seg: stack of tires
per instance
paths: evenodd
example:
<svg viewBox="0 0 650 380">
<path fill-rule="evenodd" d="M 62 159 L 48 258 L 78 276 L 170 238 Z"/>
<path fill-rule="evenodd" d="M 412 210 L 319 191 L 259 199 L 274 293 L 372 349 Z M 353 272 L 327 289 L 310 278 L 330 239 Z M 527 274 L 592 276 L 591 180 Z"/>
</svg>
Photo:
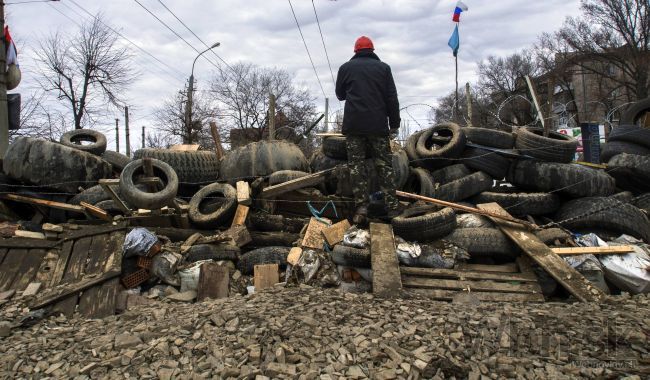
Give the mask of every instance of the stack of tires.
<svg viewBox="0 0 650 380">
<path fill-rule="evenodd" d="M 347 166 L 348 159 L 347 154 L 346 137 L 324 137 L 321 149 L 314 152 L 310 159 L 310 167 L 313 172 L 316 172 L 332 168 L 341 164 L 341 170 L 329 178 L 325 185 L 325 191 L 329 194 L 336 194 L 342 196 L 352 196 L 352 185 Z M 398 189 L 403 187 L 407 180 L 409 173 L 408 157 L 405 151 L 397 144 L 393 143 L 391 146 L 391 160 L 395 177 L 395 182 Z M 366 163 L 366 171 L 369 184 L 369 192 L 379 191 L 377 179 L 378 175 L 372 162 L 369 158 Z M 369 157 L 369 151 L 367 155 Z"/>
</svg>

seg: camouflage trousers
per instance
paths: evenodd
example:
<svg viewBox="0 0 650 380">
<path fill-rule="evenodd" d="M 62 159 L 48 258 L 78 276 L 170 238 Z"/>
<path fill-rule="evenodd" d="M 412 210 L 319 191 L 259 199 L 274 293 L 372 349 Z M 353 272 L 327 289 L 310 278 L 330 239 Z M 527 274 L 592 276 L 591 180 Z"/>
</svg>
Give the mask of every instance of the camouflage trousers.
<svg viewBox="0 0 650 380">
<path fill-rule="evenodd" d="M 374 164 L 378 177 L 377 179 L 380 189 L 383 194 L 386 205 L 388 209 L 393 209 L 398 207 L 398 202 L 395 193 L 395 178 L 392 163 L 390 141 L 388 136 L 353 136 L 347 135 L 346 140 L 348 159 L 348 164 L 352 189 L 357 207 L 361 205 L 367 205 L 369 201 L 369 195 L 368 176 L 366 168 L 366 152 L 369 151 L 371 159 Z"/>
</svg>

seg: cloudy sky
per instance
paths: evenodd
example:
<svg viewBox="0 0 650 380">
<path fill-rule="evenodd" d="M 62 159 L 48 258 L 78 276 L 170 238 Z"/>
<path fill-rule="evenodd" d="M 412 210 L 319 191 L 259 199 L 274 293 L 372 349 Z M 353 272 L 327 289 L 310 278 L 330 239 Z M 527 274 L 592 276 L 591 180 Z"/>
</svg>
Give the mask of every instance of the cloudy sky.
<svg viewBox="0 0 650 380">
<path fill-rule="evenodd" d="M 454 89 L 454 60 L 447 43 L 454 26 L 451 18 L 456 0 L 314 0 L 334 76 L 339 66 L 351 57 L 354 41 L 360 34 L 373 38 L 377 54 L 392 67 L 402 106 L 419 103 L 435 105 L 436 100 Z M 295 22 L 288 0 L 137 0 L 200 51 L 206 47 L 161 4 L 166 6 L 208 45 L 218 41 L 222 44 L 215 50 L 226 62 L 249 61 L 264 66 L 273 66 L 287 70 L 294 75 L 297 83 L 310 89 L 323 111 L 325 96 L 329 97 L 333 112 L 341 106 L 334 96 L 334 85 L 310 0 L 291 0 L 315 66 L 323 91 L 312 67 Z M 26 98 L 36 89 L 33 49 L 38 46 L 38 41 L 58 30 L 67 33 L 74 33 L 79 23 L 90 18 L 86 11 L 92 14 L 103 13 L 107 21 L 125 37 L 169 66 L 163 65 L 124 41 L 132 49 L 140 75 L 128 94 L 132 129 L 131 146 L 140 146 L 140 128 L 156 129 L 151 114 L 156 106 L 185 86 L 196 52 L 165 27 L 134 0 L 68 0 L 15 4 L 26 0 L 7 0 L 7 21 L 18 44 L 23 81 L 18 89 Z M 461 46 L 459 56 L 459 80 L 461 84 L 474 81 L 477 62 L 491 55 L 506 55 L 531 45 L 542 32 L 551 32 L 559 27 L 566 16 L 579 14 L 579 0 L 464 0 L 470 9 L 461 16 Z M 199 89 L 205 89 L 214 66 L 202 58 L 194 69 Z M 425 124 L 428 106 L 409 106 L 410 115 L 403 113 L 401 118 L 410 120 L 412 129 L 419 129 L 417 122 Z M 110 130 L 115 117 L 108 117 L 99 129 Z M 214 55 L 204 54 L 215 63 L 219 61 Z M 108 137 L 112 146 L 114 139 L 112 132 Z"/>
</svg>

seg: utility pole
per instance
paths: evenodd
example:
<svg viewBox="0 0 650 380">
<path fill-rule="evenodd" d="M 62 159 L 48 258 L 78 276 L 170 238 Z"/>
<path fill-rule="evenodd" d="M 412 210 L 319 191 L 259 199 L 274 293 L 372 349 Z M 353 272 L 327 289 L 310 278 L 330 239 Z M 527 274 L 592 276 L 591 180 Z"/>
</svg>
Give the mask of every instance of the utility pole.
<svg viewBox="0 0 650 380">
<path fill-rule="evenodd" d="M 472 127 L 472 101 L 469 82 L 467 82 L 466 85 L 466 96 L 467 112 L 468 120 L 467 125 L 468 127 Z"/>
<path fill-rule="evenodd" d="M 329 130 L 329 98 L 325 98 L 325 111 L 324 126 L 325 124 L 324 132 L 328 132 Z"/>
<path fill-rule="evenodd" d="M 3 158 L 8 148 L 9 139 L 8 124 L 8 109 L 6 83 L 6 50 L 4 34 L 5 20 L 5 13 L 4 11 L 5 3 L 0 0 L 0 31 L 2 34 L 2 43 L 0 43 L 0 74 L 0 99 L 0 159 Z"/>
<path fill-rule="evenodd" d="M 143 150 L 145 147 L 145 126 L 142 126 L 142 140 L 141 145 Z"/>
<path fill-rule="evenodd" d="M 269 121 L 269 140 L 274 140 L 275 138 L 275 95 L 271 93 L 269 96 L 269 117 L 268 115 Z"/>
<path fill-rule="evenodd" d="M 125 136 L 126 154 L 129 158 L 130 156 L 130 138 L 129 123 L 129 119 L 128 106 L 125 106 Z"/>
<path fill-rule="evenodd" d="M 185 123 L 186 135 L 184 139 L 185 144 L 192 144 L 192 113 L 193 93 L 193 89 L 194 77 L 192 73 L 189 79 L 188 87 L 187 100 L 185 112 Z"/>
<path fill-rule="evenodd" d="M 116 146 L 116 152 L 120 153 L 119 152 L 120 150 L 119 143 L 119 127 L 118 122 L 119 124 L 119 119 L 117 118 L 116 117 L 115 122 Z"/>
</svg>

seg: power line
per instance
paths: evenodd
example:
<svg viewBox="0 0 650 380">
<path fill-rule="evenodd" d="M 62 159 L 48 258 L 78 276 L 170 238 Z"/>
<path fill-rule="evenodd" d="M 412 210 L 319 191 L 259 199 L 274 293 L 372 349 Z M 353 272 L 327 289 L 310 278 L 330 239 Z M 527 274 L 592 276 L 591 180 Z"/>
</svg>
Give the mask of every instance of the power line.
<svg viewBox="0 0 650 380">
<path fill-rule="evenodd" d="M 53 5 L 51 4 L 49 4 L 53 9 L 68 19 L 79 27 L 81 27 L 81 23 L 80 25 L 77 21 L 70 17 L 66 14 Z"/>
<path fill-rule="evenodd" d="M 186 44 L 198 53 L 200 53 L 201 52 L 197 49 L 179 34 L 167 24 L 146 7 L 138 0 L 133 0 L 139 5 L 147 12 L 163 25 Z M 212 61 L 204 55 L 201 56 L 216 68 L 220 68 Z"/>
<path fill-rule="evenodd" d="M 159 3 L 178 21 L 192 34 L 207 48 L 222 62 L 230 69 L 234 71 L 234 69 L 219 55 L 212 49 L 210 49 L 210 46 L 206 43 L 190 28 L 170 9 L 164 4 L 162 0 L 158 0 Z"/>
<path fill-rule="evenodd" d="M 129 39 L 106 23 L 105 23 L 76 2 L 75 0 L 70 0 L 73 4 L 91 17 L 91 18 L 96 19 L 115 33 L 130 44 L 165 67 L 169 68 L 172 71 L 168 71 L 161 67 L 165 73 L 182 83 L 185 81 L 180 79 L 173 74 L 174 72 L 178 75 L 182 77 L 182 73 L 173 67 L 156 57 L 152 54 Z M 73 9 L 69 7 L 66 3 L 61 3 L 65 6 L 74 11 Z"/>
<path fill-rule="evenodd" d="M 27 0 L 23 1 L 18 1 L 5 3 L 5 5 L 16 5 L 21 4 L 36 3 L 51 2 L 60 1 L 58 0 Z"/>
<path fill-rule="evenodd" d="M 334 88 L 336 88 L 336 82 L 333 75 L 333 72 L 328 53 L 324 39 L 323 33 L 320 24 L 318 16 L 315 5 L 314 0 L 312 0 L 312 4 L 314 12 L 322 42 L 326 57 L 330 72 L 332 81 L 334 85 Z"/>
<path fill-rule="evenodd" d="M 320 79 L 317 72 L 314 62 L 310 53 L 303 34 L 296 15 L 294 9 L 292 5 L 291 0 L 288 0 L 294 19 L 298 29 L 305 48 L 307 52 L 310 61 L 318 82 L 321 90 L 325 98 L 327 97 L 324 90 Z"/>
</svg>

